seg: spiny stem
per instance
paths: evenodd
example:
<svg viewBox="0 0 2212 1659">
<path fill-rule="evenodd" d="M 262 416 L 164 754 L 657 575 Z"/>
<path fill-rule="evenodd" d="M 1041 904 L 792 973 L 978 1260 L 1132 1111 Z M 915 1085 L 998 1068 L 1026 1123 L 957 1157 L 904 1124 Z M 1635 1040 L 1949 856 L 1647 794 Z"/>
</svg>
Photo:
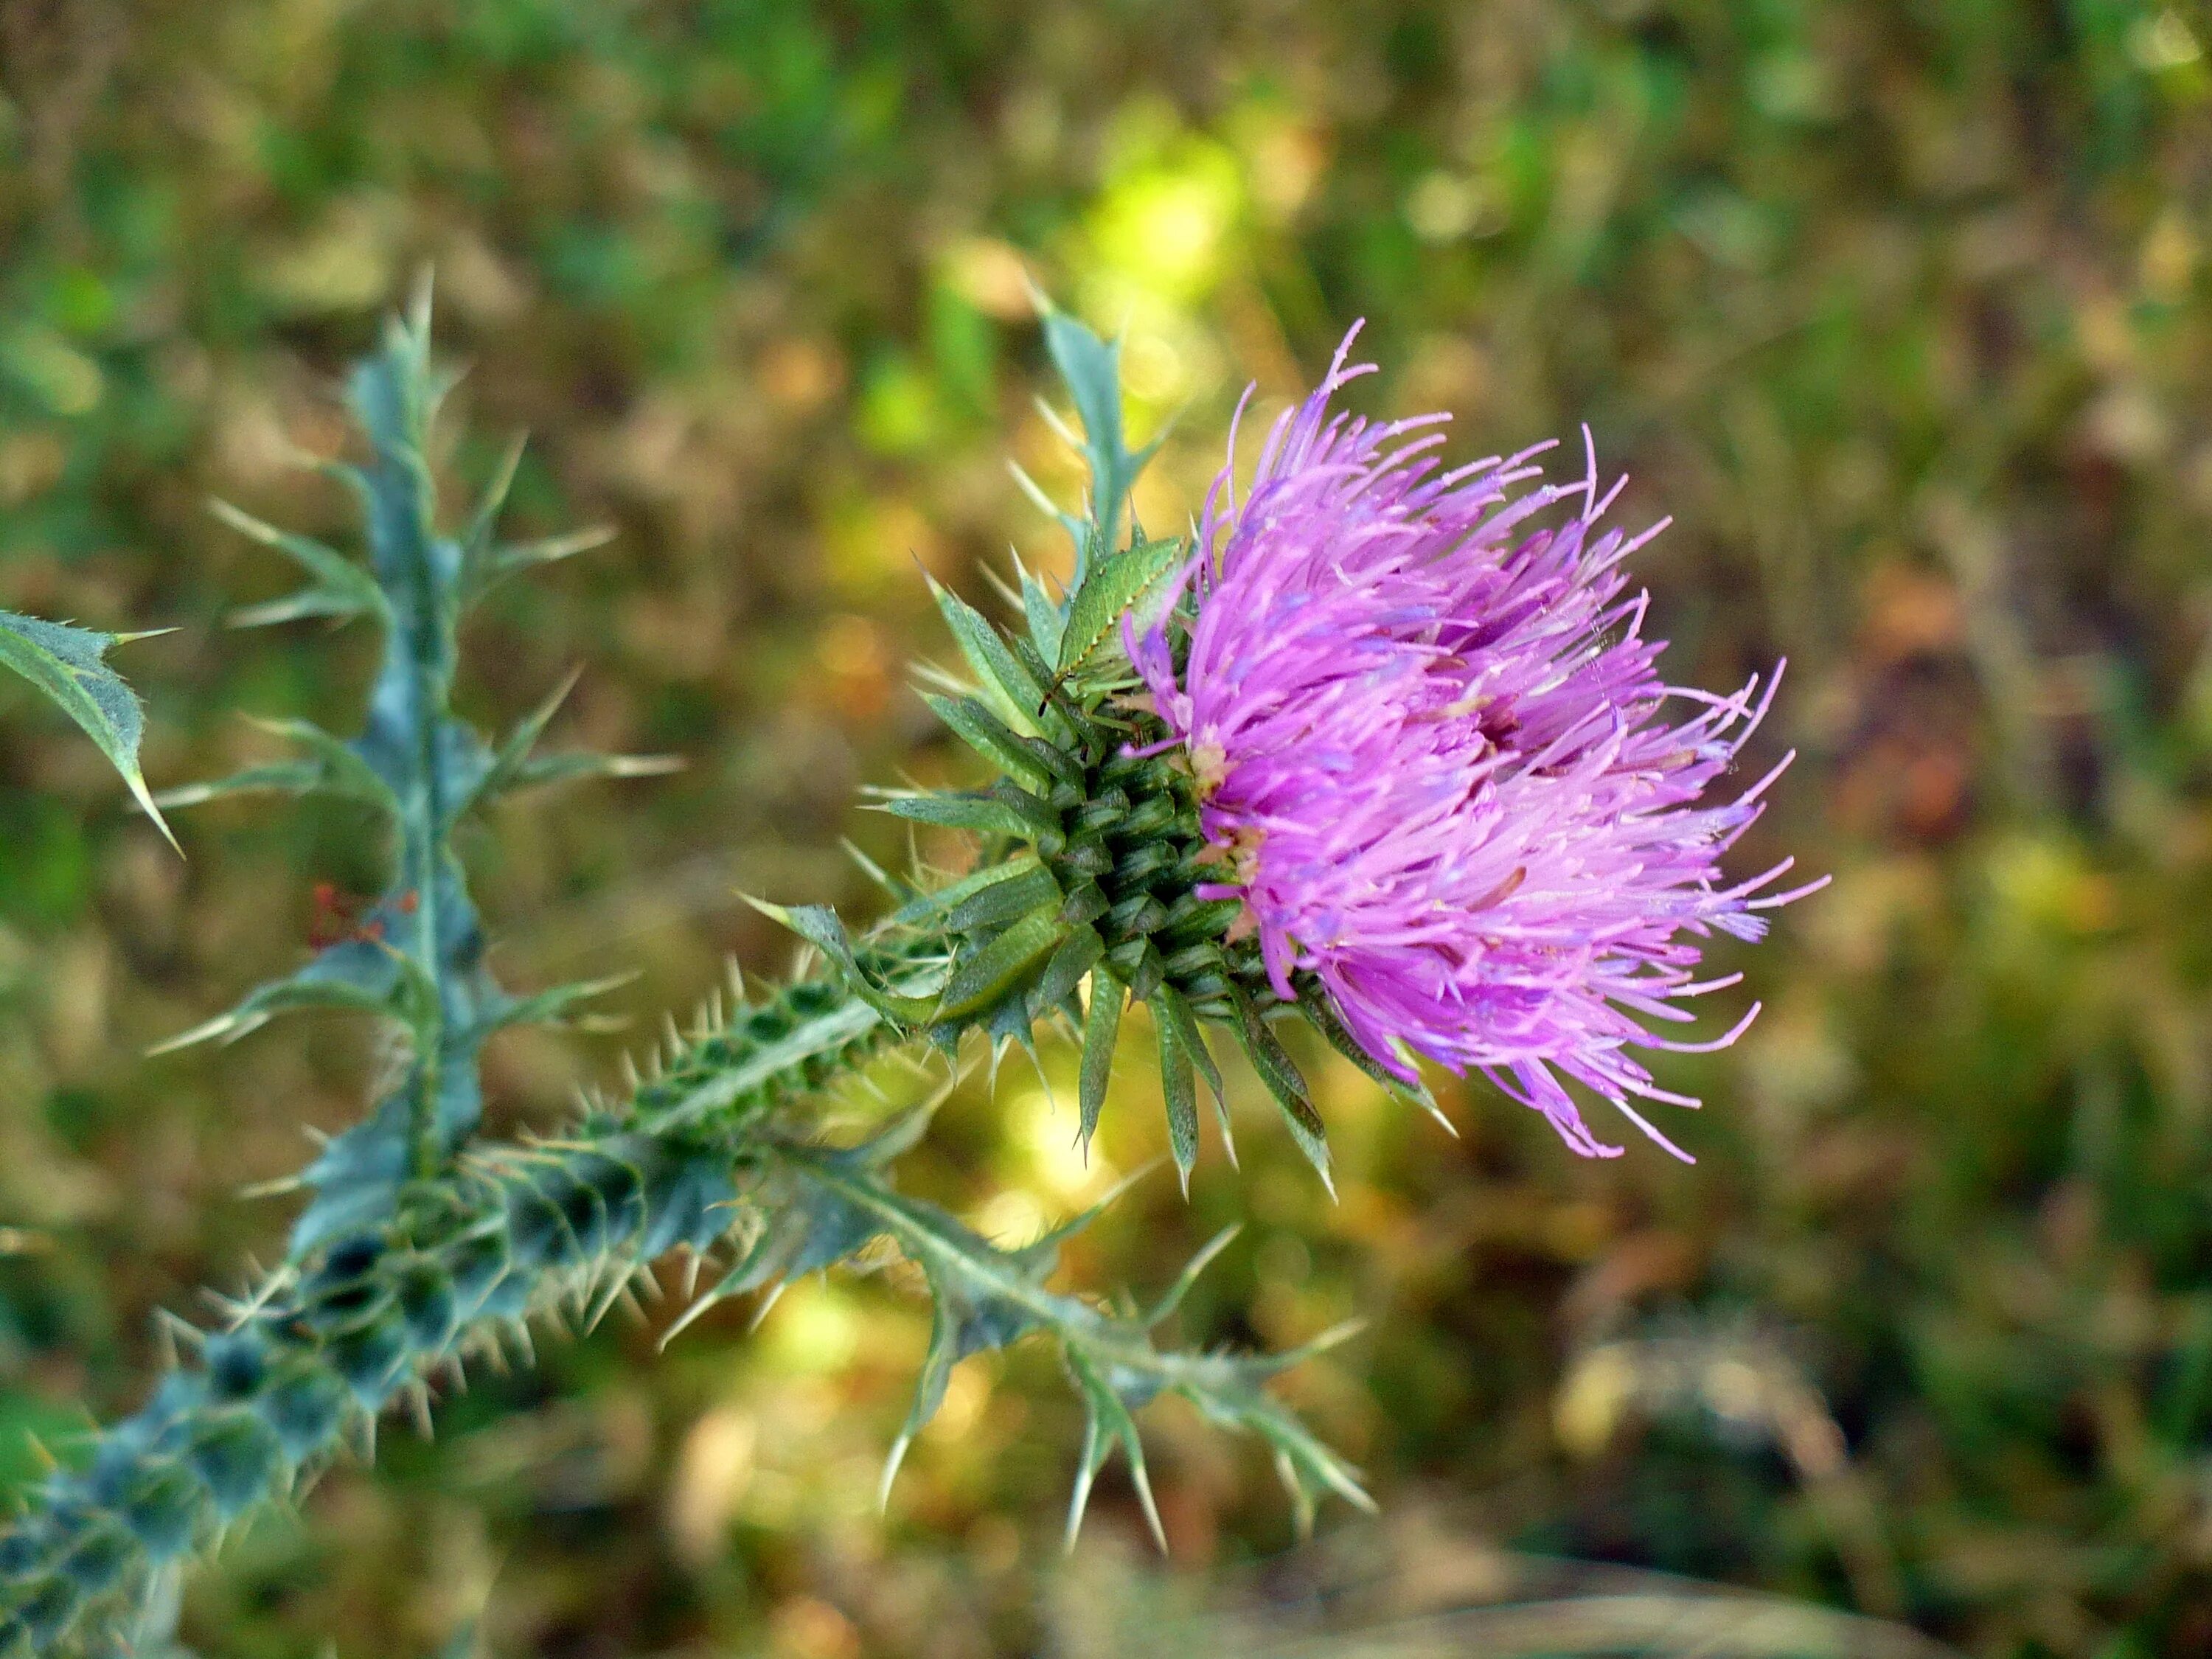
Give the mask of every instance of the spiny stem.
<svg viewBox="0 0 2212 1659">
<path fill-rule="evenodd" d="M 794 1275 L 842 1261 L 886 1236 L 923 1268 L 937 1308 L 937 1329 L 905 1439 L 933 1413 L 957 1359 L 1036 1331 L 1055 1339 L 1098 1431 L 1091 1446 L 1122 1445 L 1142 1469 L 1129 1413 L 1164 1390 L 1182 1392 L 1212 1419 L 1255 1432 L 1277 1451 L 1303 1501 L 1323 1488 L 1361 1497 L 1354 1477 L 1259 1386 L 1277 1362 L 1158 1350 L 1139 1322 L 1043 1287 L 1056 1259 L 1057 1236 L 1021 1249 L 1000 1249 L 935 1206 L 896 1194 L 882 1172 L 919 1126 L 896 1126 L 873 1143 L 842 1152 L 801 1140 L 782 1105 L 856 1075 L 892 1035 L 881 1018 L 853 1018 L 856 994 L 823 980 L 802 980 L 687 1045 L 673 1066 L 618 1112 L 592 1112 L 559 1140 L 473 1146 L 432 1181 L 406 1183 L 387 1219 L 279 1267 L 210 1331 L 187 1326 L 190 1366 L 172 1368 L 140 1413 L 99 1435 L 82 1466 L 50 1475 L 27 1516 L 0 1539 L 0 1654 L 51 1651 L 65 1640 L 100 1651 L 130 1624 L 155 1577 L 264 1501 L 289 1496 L 397 1402 L 422 1402 L 424 1386 L 470 1357 L 496 1360 L 505 1339 L 529 1351 L 529 1322 L 565 1310 L 586 1330 L 659 1255 L 741 1245 L 740 1262 L 708 1296 L 775 1290 Z"/>
</svg>

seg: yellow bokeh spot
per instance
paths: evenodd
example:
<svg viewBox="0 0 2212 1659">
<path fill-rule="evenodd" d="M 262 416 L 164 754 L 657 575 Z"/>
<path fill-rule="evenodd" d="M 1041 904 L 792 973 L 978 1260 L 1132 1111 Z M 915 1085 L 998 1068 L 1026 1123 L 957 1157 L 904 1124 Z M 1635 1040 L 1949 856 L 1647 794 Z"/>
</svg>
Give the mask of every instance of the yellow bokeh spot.
<svg viewBox="0 0 2212 1659">
<path fill-rule="evenodd" d="M 826 1373 L 844 1370 L 858 1350 L 860 1337 L 858 1316 L 844 1294 L 833 1285 L 815 1279 L 793 1284 L 771 1313 L 763 1336 L 763 1351 L 772 1364 L 787 1372 Z"/>
<path fill-rule="evenodd" d="M 1079 1200 L 1096 1196 L 1116 1180 L 1118 1173 L 1096 1142 L 1086 1151 L 1077 1139 L 1078 1116 L 1072 1099 L 1056 1103 L 1041 1089 L 1031 1089 L 1014 1097 L 1009 1116 L 1011 1138 L 1024 1155 L 1030 1176 L 1036 1183 L 1062 1200 Z"/>
<path fill-rule="evenodd" d="M 1183 310 L 1208 294 L 1223 275 L 1232 236 L 1245 212 L 1246 191 L 1241 167 L 1232 152 L 1214 139 L 1194 135 L 1165 135 L 1158 123 L 1132 116 L 1115 149 L 1108 184 L 1086 222 L 1092 270 L 1133 298 L 1145 298 L 1166 309 Z"/>
<path fill-rule="evenodd" d="M 1990 878 L 2002 921 L 2029 933 L 2057 936 L 2092 934 L 2109 930 L 2119 921 L 2119 894 L 2111 877 L 2093 868 L 2076 848 L 2054 838 L 2018 836 L 1996 848 L 1989 862 Z"/>
</svg>

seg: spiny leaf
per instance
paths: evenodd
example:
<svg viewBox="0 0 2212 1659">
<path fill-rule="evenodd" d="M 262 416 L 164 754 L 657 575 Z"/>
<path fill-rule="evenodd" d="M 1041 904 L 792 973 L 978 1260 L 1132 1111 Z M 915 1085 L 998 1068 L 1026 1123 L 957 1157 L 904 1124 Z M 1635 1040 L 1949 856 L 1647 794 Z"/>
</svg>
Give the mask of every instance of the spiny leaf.
<svg viewBox="0 0 2212 1659">
<path fill-rule="evenodd" d="M 619 779 L 662 775 L 683 769 L 684 761 L 675 757 L 601 755 L 587 751 L 540 756 L 532 751 L 581 675 L 576 669 L 512 728 L 453 815 L 503 795 L 558 782 L 592 777 Z"/>
<path fill-rule="evenodd" d="M 544 732 L 580 678 L 581 667 L 571 671 L 533 708 L 518 720 L 492 757 L 469 796 L 469 805 L 491 799 L 503 790 L 514 787 L 521 770 Z"/>
<path fill-rule="evenodd" d="M 1054 781 L 1051 769 L 1022 744 L 1017 735 L 981 704 L 970 698 L 951 698 L 925 692 L 922 698 L 941 720 L 977 754 L 1024 786 L 1040 791 L 1049 791 Z"/>
<path fill-rule="evenodd" d="M 755 909 L 799 935 L 818 949 L 836 965 L 850 988 L 881 1013 L 901 1025 L 913 1027 L 929 1023 L 939 1007 L 935 999 L 909 995 L 877 985 L 857 959 L 842 921 L 826 906 L 784 907 L 741 894 Z"/>
<path fill-rule="evenodd" d="M 932 792 L 924 793 L 894 795 L 885 799 L 881 809 L 895 816 L 927 824 L 1028 839 L 1036 829 L 1031 820 L 1001 799 L 981 794 Z"/>
<path fill-rule="evenodd" d="M 1236 1030 L 1255 1070 L 1279 1108 L 1293 1137 L 1333 1197 L 1334 1194 L 1325 1127 L 1310 1099 L 1307 1087 L 1294 1062 L 1266 1025 L 1251 998 L 1239 988 L 1235 994 L 1241 1021 Z"/>
<path fill-rule="evenodd" d="M 1167 1545 L 1134 1420 L 1118 1389 L 1091 1357 L 1073 1346 L 1063 1352 L 1065 1365 L 1086 1408 L 1085 1434 L 1073 1492 L 1063 1547 L 1073 1549 L 1095 1480 L 1118 1445 L 1129 1462 L 1131 1479 L 1157 1547 L 1165 1553 Z"/>
<path fill-rule="evenodd" d="M 116 635 L 0 611 L 0 662 L 23 677 L 56 704 L 98 745 L 126 783 L 135 799 L 174 848 L 176 842 L 144 783 L 138 758 L 143 718 L 136 694 L 104 661 L 105 653 L 114 646 L 147 635 Z"/>
<path fill-rule="evenodd" d="M 580 751 L 530 757 L 520 763 L 501 791 L 504 795 L 569 781 L 596 779 L 628 780 L 668 775 L 684 770 L 688 763 L 682 757 L 665 755 L 614 755 Z"/>
<path fill-rule="evenodd" d="M 525 542 L 496 545 L 471 564 L 464 591 L 465 599 L 473 600 L 510 577 L 597 549 L 613 541 L 617 532 L 612 526 L 600 526 Z"/>
<path fill-rule="evenodd" d="M 556 986 L 526 997 L 498 996 L 489 1012 L 477 1020 L 473 1030 L 480 1036 L 501 1029 L 526 1024 L 553 1024 L 565 1023 L 572 1009 L 635 981 L 641 969 L 623 974 Z"/>
<path fill-rule="evenodd" d="M 1064 606 L 1053 599 L 1038 579 L 1017 560 L 1021 604 L 1032 644 L 1042 660 L 1056 663 L 1060 657 L 1064 629 Z"/>
<path fill-rule="evenodd" d="M 218 498 L 209 502 L 210 513 L 228 526 L 258 543 L 286 554 L 310 576 L 310 585 L 285 598 L 240 610 L 228 619 L 234 628 L 252 628 L 309 617 L 345 618 L 369 614 L 387 624 L 392 621 L 389 602 L 370 570 L 320 541 L 274 526 Z"/>
<path fill-rule="evenodd" d="M 1393 1093 L 1419 1105 L 1450 1134 L 1456 1137 L 1460 1132 L 1444 1115 L 1430 1087 L 1417 1078 L 1411 1083 L 1384 1067 L 1358 1042 L 1343 1023 L 1327 989 L 1317 981 L 1299 984 L 1298 1009 L 1335 1051 L 1370 1079 Z"/>
<path fill-rule="evenodd" d="M 945 913 L 945 923 L 952 931 L 964 933 L 1007 924 L 1029 913 L 1046 907 L 1057 911 L 1065 896 L 1056 878 L 1040 864 L 1032 863 L 1010 880 L 996 883 L 969 896 Z"/>
<path fill-rule="evenodd" d="M 1142 1316 L 1147 1327 L 1157 1327 L 1176 1311 L 1204 1270 L 1241 1234 L 1241 1224 L 1233 1224 L 1216 1234 L 1187 1263 L 1178 1277 Z"/>
<path fill-rule="evenodd" d="M 1058 1340 L 1064 1364 L 1086 1408 L 1086 1434 L 1071 1503 L 1070 1528 L 1079 1526 L 1097 1474 L 1117 1446 L 1131 1459 L 1132 1477 L 1158 1538 L 1162 1538 L 1133 1413 L 1165 1392 L 1182 1394 L 1212 1421 L 1247 1430 L 1267 1440 L 1297 1480 L 1302 1506 L 1318 1491 L 1334 1491 L 1371 1508 L 1355 1476 L 1261 1386 L 1274 1367 L 1270 1358 L 1164 1351 L 1152 1346 L 1142 1321 L 1124 1318 L 1044 1286 L 1055 1257 L 1052 1239 L 1011 1251 L 994 1245 L 934 1205 L 896 1193 L 870 1164 L 876 1142 L 849 1153 L 787 1146 L 769 1152 L 770 1168 L 793 1178 L 799 1192 L 763 1194 L 794 1222 L 750 1253 L 763 1262 L 749 1288 L 822 1264 L 832 1248 L 855 1254 L 875 1236 L 888 1237 L 923 1273 L 941 1309 L 908 1436 L 933 1412 L 951 1365 L 967 1352 L 1005 1346 L 1030 1332 L 1045 1332 Z M 767 1234 L 779 1232 L 777 1219 L 769 1218 Z"/>
<path fill-rule="evenodd" d="M 1233 1166 L 1237 1161 L 1233 1127 L 1229 1113 L 1227 1097 L 1219 1070 L 1205 1042 L 1188 999 L 1171 984 L 1162 983 L 1149 1000 L 1156 1019 L 1164 1029 L 1172 1030 L 1178 1044 L 1206 1080 L 1212 1097 L 1225 1153 Z"/>
<path fill-rule="evenodd" d="M 1024 851 L 1004 860 L 995 861 L 944 887 L 921 895 L 908 901 L 890 919 L 900 925 L 942 921 L 971 899 L 996 885 L 1024 878 L 1042 868 L 1034 854 Z"/>
<path fill-rule="evenodd" d="M 397 952 L 370 940 L 355 939 L 331 946 L 293 975 L 259 987 L 226 1013 L 155 1044 L 148 1053 L 160 1055 L 210 1041 L 231 1043 L 252 1032 L 281 1012 L 316 1007 L 385 1013 L 399 1012 L 406 970 L 406 960 Z"/>
<path fill-rule="evenodd" d="M 1005 724 L 1017 732 L 1037 735 L 1036 716 L 1046 702 L 1046 689 L 1019 661 L 992 623 L 933 577 L 928 579 L 931 592 L 985 699 Z"/>
<path fill-rule="evenodd" d="M 527 447 L 527 434 L 519 433 L 511 439 L 501 461 L 486 486 L 460 541 L 465 560 L 472 568 L 490 548 L 498 520 L 504 508 Z"/>
<path fill-rule="evenodd" d="M 1053 954 L 1031 993 L 1031 1010 L 1039 1018 L 1063 1005 L 1087 974 L 1091 973 L 1103 958 L 1106 949 L 1103 939 L 1095 928 L 1086 924 L 1075 927 Z"/>
<path fill-rule="evenodd" d="M 1171 1024 L 1165 1019 L 1158 1019 L 1156 1024 L 1162 1085 L 1170 1133 L 1170 1150 L 1186 1198 L 1199 1150 L 1199 1131 L 1193 1062 Z"/>
<path fill-rule="evenodd" d="M 1140 631 L 1152 619 L 1148 612 L 1154 597 L 1164 592 L 1189 556 L 1188 544 L 1179 540 L 1139 542 L 1124 551 L 1109 555 L 1093 566 L 1070 603 L 1056 665 L 1063 673 L 1084 666 L 1103 643 L 1116 634 L 1122 617 L 1138 611 Z"/>
<path fill-rule="evenodd" d="M 1082 451 L 1091 475 L 1091 515 L 1098 548 L 1112 549 L 1122 509 L 1145 457 L 1130 454 L 1126 447 L 1121 404 L 1118 342 L 1108 343 L 1066 313 L 1048 306 L 1042 319 L 1048 350 L 1070 393 L 1083 428 Z M 1079 541 L 1078 580 L 1087 574 L 1085 550 Z"/>
<path fill-rule="evenodd" d="M 837 1056 L 887 1021 L 881 1011 L 858 996 L 839 1000 L 798 1021 L 779 1037 L 747 1048 L 743 1058 L 730 1065 L 715 1067 L 683 1090 L 671 1103 L 655 1106 L 643 1117 L 657 1133 L 669 1133 L 712 1121 L 736 1103 L 753 1099 L 757 1092 L 776 1078 L 804 1071 L 809 1064 Z"/>
<path fill-rule="evenodd" d="M 362 755 L 357 746 L 303 719 L 251 720 L 252 725 L 300 744 L 310 752 L 300 760 L 249 768 L 229 777 L 166 790 L 157 798 L 162 805 L 182 808 L 236 793 L 266 791 L 302 794 L 316 792 L 372 805 L 391 819 L 398 819 L 402 809 L 389 784 Z"/>
</svg>

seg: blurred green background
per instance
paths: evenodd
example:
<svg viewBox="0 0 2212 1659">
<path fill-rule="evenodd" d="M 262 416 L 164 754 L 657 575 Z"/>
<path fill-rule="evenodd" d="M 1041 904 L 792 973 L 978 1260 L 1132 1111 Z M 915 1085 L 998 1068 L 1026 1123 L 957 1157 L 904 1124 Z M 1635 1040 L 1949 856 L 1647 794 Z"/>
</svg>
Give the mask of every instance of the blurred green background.
<svg viewBox="0 0 2212 1659">
<path fill-rule="evenodd" d="M 241 710 L 352 726 L 370 655 L 360 632 L 223 630 L 225 609 L 282 591 L 287 573 L 203 511 L 207 495 L 335 534 L 346 505 L 289 458 L 342 445 L 335 380 L 419 268 L 435 266 L 446 349 L 467 362 L 450 473 L 478 478 L 516 428 L 536 434 L 517 495 L 525 526 L 613 525 L 611 547 L 495 597 L 469 639 L 469 706 L 503 722 L 580 663 L 566 737 L 687 757 L 686 773 L 507 807 L 472 863 L 510 983 L 642 969 L 622 1000 L 643 1022 L 704 992 L 726 952 L 771 972 L 789 955 L 732 890 L 867 904 L 836 839 L 900 852 L 855 786 L 958 767 L 905 682 L 910 657 L 944 651 L 920 571 L 982 597 L 987 563 L 1065 556 L 1001 463 L 1074 485 L 1031 399 L 1048 385 L 1023 272 L 1127 342 L 1138 433 L 1184 410 L 1139 502 L 1156 526 L 1195 505 L 1245 380 L 1279 406 L 1364 316 L 1368 409 L 1451 409 L 1463 457 L 1592 426 L 1637 517 L 1676 520 L 1641 560 L 1674 678 L 1719 685 L 1787 653 L 1791 676 L 1763 750 L 1803 751 L 1741 866 L 1789 849 L 1837 878 L 1740 965 L 1768 1010 L 1735 1050 L 1662 1068 L 1710 1106 L 1678 1128 L 1696 1170 L 1643 1147 L 1593 1166 L 1484 1087 L 1449 1091 L 1460 1140 L 1324 1068 L 1343 1201 L 1326 1202 L 1263 1109 L 1247 1112 L 1242 1172 L 1210 1156 L 1187 1207 L 1163 1175 L 1125 1198 L 1073 1263 L 1078 1284 L 1153 1287 L 1224 1221 L 1249 1224 L 1185 1317 L 1188 1339 L 1283 1346 L 1359 1313 L 1369 1334 L 1284 1387 L 1375 1479 L 1385 1520 L 1330 1512 L 1305 1553 L 1261 1461 L 1169 1407 L 1148 1423 L 1174 1563 L 1148 1565 L 1127 1483 L 1110 1479 L 1073 1564 L 1057 1559 L 1077 1415 L 1041 1357 L 966 1366 L 878 1520 L 872 1490 L 926 1329 L 896 1281 L 799 1287 L 753 1336 L 733 1310 L 655 1358 L 653 1328 L 609 1328 L 447 1408 L 434 1445 L 392 1431 L 380 1468 L 333 1473 L 292 1520 L 257 1524 L 191 1583 L 182 1633 L 209 1655 L 427 1655 L 471 1622 L 492 1655 L 1208 1653 L 1451 1602 L 1626 1583 L 1662 1606 L 1699 1579 L 1901 1622 L 1973 1655 L 2123 1658 L 2212 1650 L 2212 17 L 2127 0 L 1495 0 L 1492 3 L 1100 0 L 561 4 L 561 0 L 0 0 L 0 605 L 111 628 L 177 627 L 124 660 L 151 704 L 146 773 L 159 788 L 264 752 Z M 0 1486 L 32 1478 L 28 1442 L 133 1404 L 153 1360 L 149 1317 L 277 1248 L 287 1206 L 240 1197 L 356 1113 L 380 1056 L 339 1018 L 281 1024 L 228 1051 L 140 1057 L 305 951 L 318 882 L 372 891 L 378 850 L 343 809 L 229 805 L 188 816 L 183 863 L 133 814 L 94 750 L 12 684 L 0 696 Z M 1091 1164 L 1071 1152 L 1072 1113 L 1019 1069 L 951 1106 L 908 1179 L 1006 1234 L 1060 1218 L 1162 1148 L 1150 1068 L 1131 1060 Z M 511 1036 L 493 1055 L 498 1122 L 553 1123 L 574 1081 L 612 1079 L 623 1039 Z M 1817 1651 L 1723 1624 L 1600 1640 L 1547 1625 L 1421 1651 Z M 1234 1606 L 1245 1636 L 1173 1622 Z"/>
</svg>

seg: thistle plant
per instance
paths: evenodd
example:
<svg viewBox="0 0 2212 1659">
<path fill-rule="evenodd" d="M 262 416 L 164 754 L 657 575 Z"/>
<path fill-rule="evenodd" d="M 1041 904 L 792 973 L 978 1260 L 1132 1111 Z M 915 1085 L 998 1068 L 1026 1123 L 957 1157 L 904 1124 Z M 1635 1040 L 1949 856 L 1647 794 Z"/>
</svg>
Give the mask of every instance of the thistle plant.
<svg viewBox="0 0 2212 1659">
<path fill-rule="evenodd" d="M 1087 1416 L 1066 1524 L 1073 1538 L 1098 1472 L 1118 1449 L 1158 1534 L 1135 1413 L 1165 1392 L 1268 1446 L 1303 1520 L 1326 1493 L 1366 1503 L 1358 1478 L 1264 1388 L 1301 1357 L 1180 1352 L 1154 1340 L 1220 1238 L 1146 1308 L 1053 1287 L 1064 1229 L 1024 1245 L 995 1243 L 895 1186 L 896 1161 L 927 1130 L 929 1099 L 852 1142 L 827 1130 L 848 1086 L 890 1058 L 998 1056 L 1062 1028 L 1080 1041 L 1078 1133 L 1094 1133 L 1129 1006 L 1149 1005 L 1171 1155 L 1187 1185 L 1199 1151 L 1200 1083 L 1231 1136 L 1217 1037 L 1241 1049 L 1323 1181 L 1330 1172 L 1326 1129 L 1280 1029 L 1299 1020 L 1372 1077 L 1433 1109 L 1413 1058 L 1485 1070 L 1595 1152 L 1560 1078 L 1614 1102 L 1668 1097 L 1626 1052 L 1695 993 L 1696 940 L 1712 929 L 1752 937 L 1774 877 L 1728 885 L 1716 860 L 1755 816 L 1765 780 L 1726 804 L 1703 801 L 1766 704 L 1663 689 L 1619 570 L 1634 540 L 1599 533 L 1595 482 L 1512 495 L 1526 458 L 1440 472 L 1416 422 L 1370 426 L 1327 413 L 1345 366 L 1279 426 L 1241 507 L 1226 471 L 1190 535 L 1158 539 L 1135 525 L 1128 491 L 1149 454 L 1125 443 L 1115 348 L 1048 309 L 1045 339 L 1074 403 L 1090 481 L 1066 585 L 1014 570 L 1012 628 L 937 588 L 961 670 L 927 672 L 930 705 L 994 775 L 981 788 L 885 791 L 888 811 L 970 838 L 962 867 L 884 875 L 888 914 L 856 927 L 827 908 L 757 902 L 810 946 L 789 982 L 712 1002 L 620 1100 L 590 1099 L 555 1133 L 508 1143 L 478 1137 L 480 1048 L 498 1028 L 568 1013 L 603 983 L 517 996 L 493 982 L 451 833 L 464 814 L 506 789 L 656 764 L 535 753 L 556 698 L 494 747 L 452 714 L 456 617 L 492 581 L 586 544 L 504 544 L 495 532 L 510 462 L 459 534 L 440 531 L 426 447 L 447 378 L 431 363 L 427 307 L 417 307 L 351 382 L 368 462 L 334 467 L 363 506 L 368 563 L 224 509 L 228 520 L 301 563 L 310 586 L 249 619 L 368 616 L 387 631 L 365 731 L 349 741 L 290 722 L 302 758 L 166 798 L 179 805 L 241 788 L 331 791 L 375 805 L 392 829 L 392 881 L 351 936 L 187 1037 L 233 1040 L 290 1006 L 355 1007 L 395 1024 L 406 1056 L 369 1116 L 315 1159 L 285 1259 L 211 1326 L 176 1325 L 178 1357 L 143 1407 L 53 1474 L 0 1546 L 0 1650 L 125 1648 L 151 1591 L 247 1514 L 295 1491 L 402 1402 L 427 1415 L 434 1389 L 481 1356 L 530 1349 L 534 1327 L 592 1324 L 683 1255 L 693 1316 L 890 1243 L 920 1268 L 935 1316 L 913 1408 L 886 1461 L 885 1487 L 961 1358 L 1035 1334 L 1054 1342 Z M 1583 509 L 1551 530 L 1522 526 L 1580 493 Z M 1678 725 L 1659 718 L 1671 696 L 1702 704 Z"/>
</svg>

